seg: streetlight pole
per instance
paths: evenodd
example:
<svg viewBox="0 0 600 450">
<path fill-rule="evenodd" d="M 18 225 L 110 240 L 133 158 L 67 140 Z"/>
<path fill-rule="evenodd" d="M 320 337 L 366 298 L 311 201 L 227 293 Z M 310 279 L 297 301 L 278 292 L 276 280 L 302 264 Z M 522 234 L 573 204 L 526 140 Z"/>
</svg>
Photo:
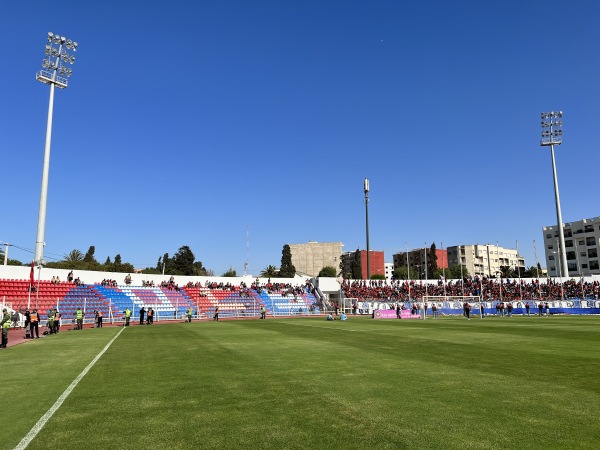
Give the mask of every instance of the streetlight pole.
<svg viewBox="0 0 600 450">
<path fill-rule="evenodd" d="M 540 143 L 541 146 L 549 146 L 551 150 L 551 156 L 557 219 L 559 234 L 559 259 L 564 273 L 560 273 L 561 279 L 563 275 L 568 278 L 568 265 L 567 261 L 563 225 L 556 168 L 554 149 L 554 145 L 560 145 L 562 142 L 562 119 L 563 115 L 562 111 L 541 113 L 541 117 L 542 137 Z"/>
<path fill-rule="evenodd" d="M 75 52 L 78 44 L 69 39 L 48 32 L 47 42 L 45 49 L 45 58 L 42 63 L 43 70 L 38 71 L 35 78 L 39 81 L 50 85 L 50 92 L 46 136 L 41 188 L 38 222 L 34 261 L 39 265 L 43 264 L 44 243 L 46 212 L 51 139 L 54 96 L 55 87 L 62 89 L 66 88 L 68 84 L 67 78 L 71 76 L 73 70 L 67 66 L 73 64 L 75 60 L 75 56 L 70 55 L 67 51 Z"/>
<path fill-rule="evenodd" d="M 371 273 L 370 268 L 370 256 L 369 233 L 369 227 L 368 210 L 369 196 L 368 198 L 369 188 L 369 181 L 366 177 L 364 180 L 365 208 L 366 208 L 366 241 L 367 263 L 367 280 L 370 280 Z"/>
</svg>

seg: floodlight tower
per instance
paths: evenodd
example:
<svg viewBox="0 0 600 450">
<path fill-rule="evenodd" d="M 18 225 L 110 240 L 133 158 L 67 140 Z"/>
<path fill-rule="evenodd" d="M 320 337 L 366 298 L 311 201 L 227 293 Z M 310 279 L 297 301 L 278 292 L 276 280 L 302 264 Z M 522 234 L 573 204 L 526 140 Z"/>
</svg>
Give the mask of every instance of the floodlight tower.
<svg viewBox="0 0 600 450">
<path fill-rule="evenodd" d="M 38 222 L 34 261 L 38 265 L 42 265 L 43 261 L 45 226 L 49 169 L 54 95 L 55 86 L 61 89 L 65 89 L 68 84 L 67 78 L 71 76 L 73 70 L 67 65 L 73 65 L 76 56 L 70 55 L 67 51 L 75 52 L 79 44 L 62 36 L 56 35 L 50 32 L 47 37 L 47 42 L 45 48 L 45 57 L 42 63 L 43 69 L 36 73 L 36 79 L 41 82 L 50 85 L 50 92 L 46 136 L 41 188 Z"/>
<path fill-rule="evenodd" d="M 568 271 L 562 216 L 561 212 L 559 192 L 555 160 L 554 145 L 560 145 L 562 142 L 562 127 L 563 123 L 562 119 L 563 115 L 562 111 L 541 112 L 541 119 L 542 135 L 540 143 L 541 146 L 549 146 L 551 150 L 551 158 L 553 175 L 555 199 L 557 219 L 559 234 L 559 254 L 560 262 L 559 267 L 563 267 L 558 276 L 569 276 Z"/>
<path fill-rule="evenodd" d="M 365 208 L 366 208 L 366 241 L 367 263 L 367 280 L 370 280 L 370 256 L 369 233 L 368 207 L 369 197 L 368 198 L 369 189 L 369 181 L 366 177 L 364 180 Z"/>
</svg>

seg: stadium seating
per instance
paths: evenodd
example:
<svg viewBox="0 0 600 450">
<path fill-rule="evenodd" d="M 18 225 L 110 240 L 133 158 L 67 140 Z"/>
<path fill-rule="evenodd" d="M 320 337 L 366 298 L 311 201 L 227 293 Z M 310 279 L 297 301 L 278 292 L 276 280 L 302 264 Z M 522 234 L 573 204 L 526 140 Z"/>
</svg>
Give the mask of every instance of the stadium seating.
<svg viewBox="0 0 600 450">
<path fill-rule="evenodd" d="M 118 286 L 95 284 L 90 285 L 84 284 L 77 285 L 69 282 L 54 283 L 42 281 L 35 285 L 37 291 L 29 293 L 30 280 L 19 280 L 5 279 L 0 281 L 0 299 L 12 305 L 13 309 L 23 311 L 30 305 L 31 310 L 36 307 L 43 321 L 49 309 L 56 308 L 61 312 L 63 320 L 72 318 L 79 307 L 86 313 L 86 322 L 93 321 L 94 311 L 101 311 L 105 321 L 121 320 L 125 309 L 130 307 L 133 317 L 137 317 L 141 308 L 153 308 L 155 312 L 155 320 L 181 318 L 190 307 L 204 317 L 213 317 L 217 305 L 219 307 L 220 317 L 247 317 L 258 316 L 263 305 L 267 308 L 267 314 L 278 315 L 304 314 L 314 309 L 315 297 L 307 291 L 296 296 L 276 291 L 269 293 L 265 288 L 259 293 L 251 288 L 240 291 L 239 287 L 218 288 L 196 287 L 175 288 L 171 286 L 155 287 L 123 285 Z"/>
</svg>

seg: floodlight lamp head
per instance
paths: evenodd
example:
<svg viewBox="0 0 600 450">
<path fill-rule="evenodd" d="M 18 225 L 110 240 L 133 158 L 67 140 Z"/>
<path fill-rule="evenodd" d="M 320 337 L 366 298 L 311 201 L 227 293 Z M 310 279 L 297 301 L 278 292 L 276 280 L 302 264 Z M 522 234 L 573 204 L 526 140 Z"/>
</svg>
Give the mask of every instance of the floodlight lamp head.
<svg viewBox="0 0 600 450">
<path fill-rule="evenodd" d="M 365 194 L 369 192 L 369 182 L 368 178 L 365 178 L 364 181 L 364 192 Z"/>
</svg>

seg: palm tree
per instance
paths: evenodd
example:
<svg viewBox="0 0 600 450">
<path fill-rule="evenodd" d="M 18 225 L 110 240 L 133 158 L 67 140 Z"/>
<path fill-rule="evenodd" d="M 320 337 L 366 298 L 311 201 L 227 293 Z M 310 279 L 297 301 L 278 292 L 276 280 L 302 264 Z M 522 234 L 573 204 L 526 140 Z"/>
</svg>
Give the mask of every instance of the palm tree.
<svg viewBox="0 0 600 450">
<path fill-rule="evenodd" d="M 278 275 L 278 271 L 276 267 L 272 265 L 268 265 L 260 274 L 261 277 L 275 277 Z"/>
<path fill-rule="evenodd" d="M 84 257 L 84 256 L 80 250 L 75 249 L 65 255 L 63 260 L 67 262 L 75 262 L 82 261 Z"/>
</svg>

